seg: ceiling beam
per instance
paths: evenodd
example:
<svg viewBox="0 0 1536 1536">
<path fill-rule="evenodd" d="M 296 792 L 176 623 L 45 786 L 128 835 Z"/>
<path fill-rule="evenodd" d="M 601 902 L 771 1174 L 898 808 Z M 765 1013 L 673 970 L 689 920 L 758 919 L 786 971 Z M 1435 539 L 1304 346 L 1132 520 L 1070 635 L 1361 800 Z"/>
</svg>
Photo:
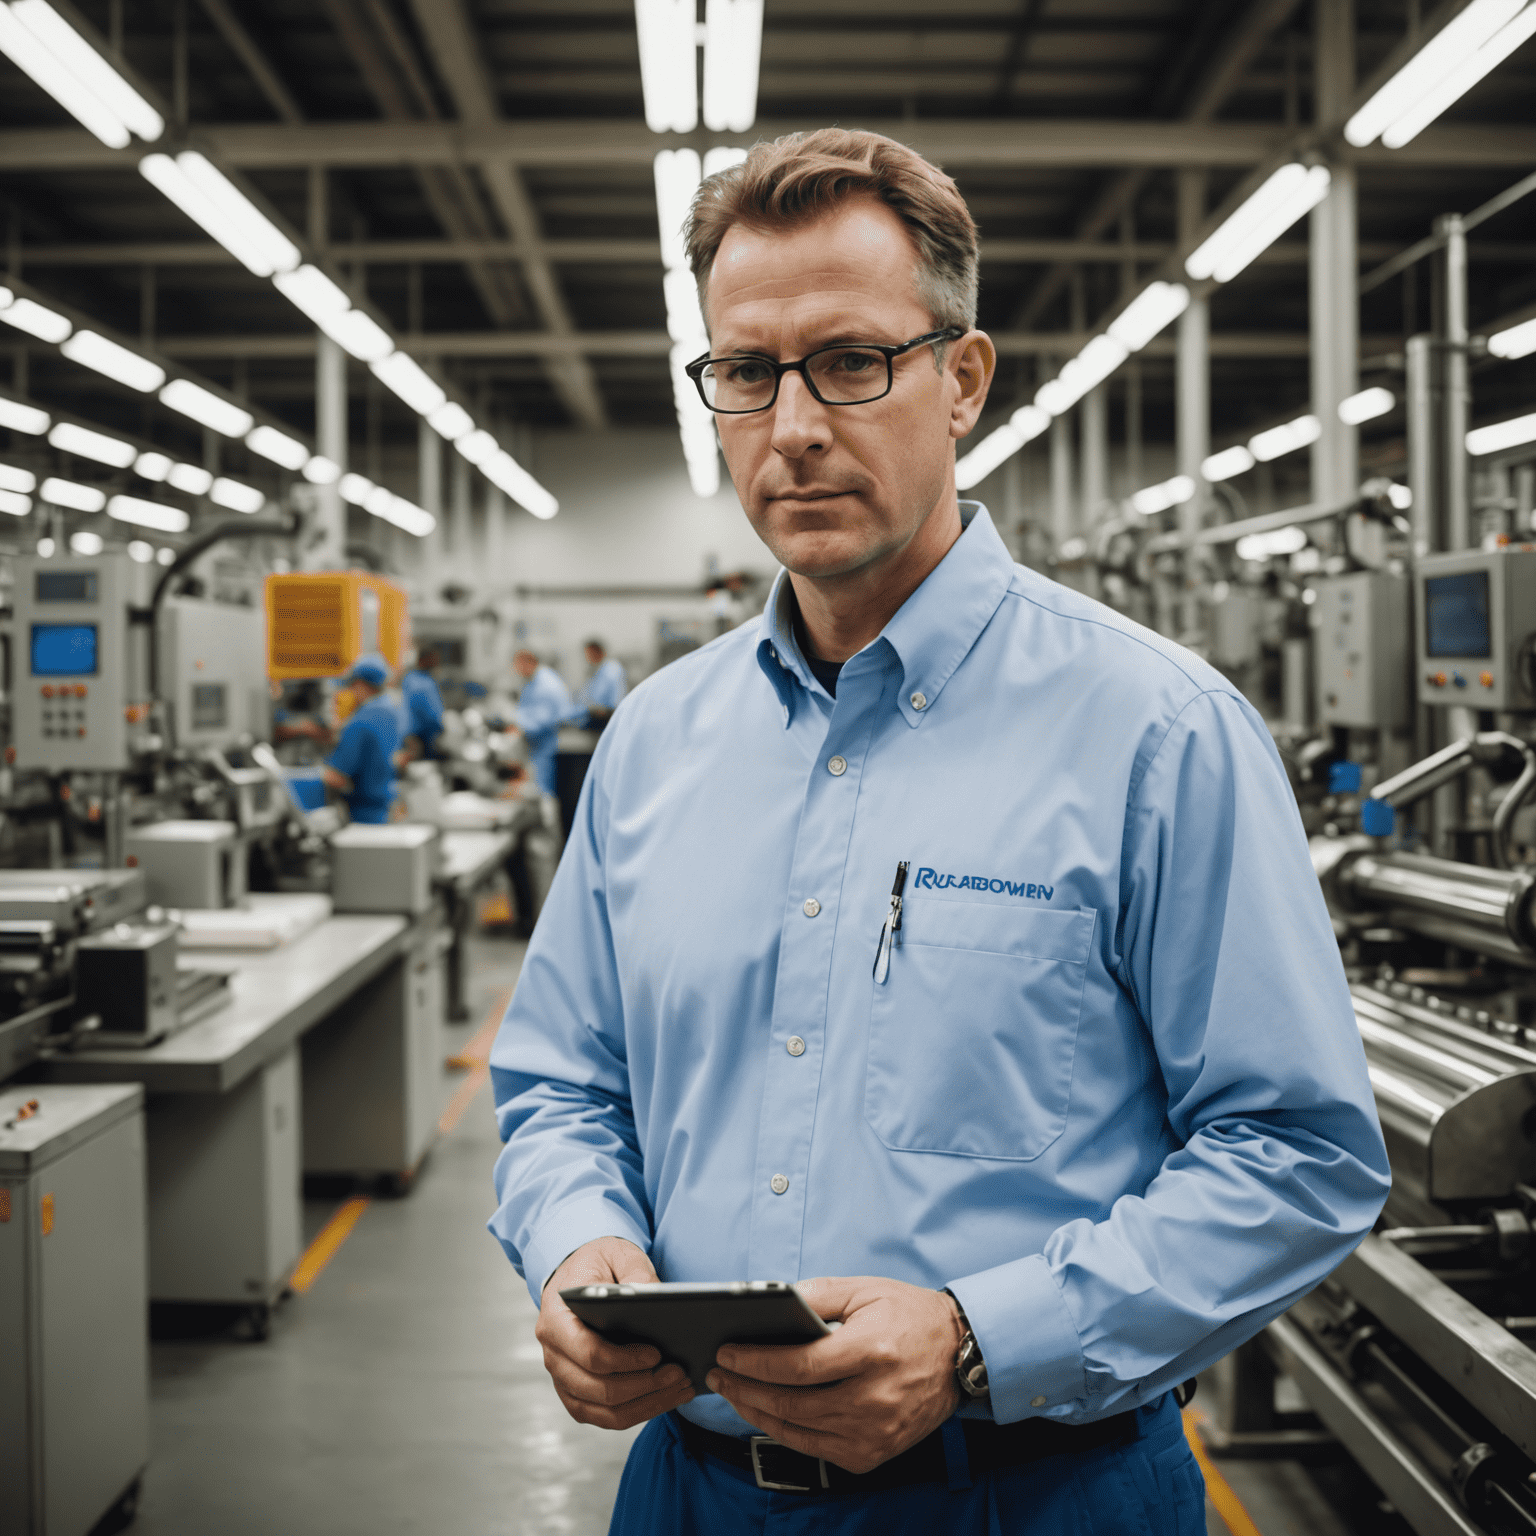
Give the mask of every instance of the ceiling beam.
<svg viewBox="0 0 1536 1536">
<path fill-rule="evenodd" d="M 17 250 L 24 266 L 80 266 L 235 267 L 239 263 L 225 248 L 211 241 L 168 241 L 160 242 L 104 242 L 21 245 Z M 344 266 L 380 266 L 526 259 L 530 250 L 517 241 L 502 239 L 372 240 L 338 243 L 318 249 L 318 255 Z M 1063 262 L 1117 264 L 1126 259 L 1149 265 L 1159 264 L 1173 254 L 1173 246 L 1145 243 L 1128 246 L 1106 241 L 1001 238 L 981 241 L 982 264 Z M 644 238 L 598 237 L 540 240 L 536 249 L 546 261 L 562 264 L 660 265 L 659 242 Z M 1536 244 L 1478 239 L 1475 234 L 1467 240 L 1470 260 L 1486 263 L 1536 263 Z M 1281 241 L 1256 257 L 1256 265 L 1306 265 L 1310 256 L 1305 241 Z M 1357 250 L 1362 264 L 1382 262 L 1400 253 L 1396 242 L 1363 241 Z"/>
<path fill-rule="evenodd" d="M 477 126 L 451 122 L 206 125 L 196 136 L 226 163 L 248 170 L 320 166 L 339 168 L 503 163 L 520 167 L 625 166 L 648 172 L 657 149 L 717 142 L 742 145 L 817 125 L 790 121 L 761 123 L 750 134 L 654 135 L 639 122 L 570 119 L 502 121 Z M 861 125 L 905 142 L 947 168 L 1050 169 L 1223 167 L 1252 168 L 1294 143 L 1297 131 L 1277 124 L 1150 122 L 1145 120 L 872 120 Z M 1434 124 L 1402 149 L 1333 147 L 1340 159 L 1368 167 L 1427 168 L 1528 168 L 1536 159 L 1536 125 Z M 83 130 L 26 128 L 0 131 L 0 171 L 135 168 L 141 151 L 109 149 Z"/>
<path fill-rule="evenodd" d="M 672 343 L 662 329 L 554 334 L 543 331 L 443 333 L 401 337 L 401 348 L 421 358 L 667 357 Z M 158 350 L 177 359 L 247 358 L 252 360 L 312 357 L 316 345 L 312 334 L 282 334 L 161 337 Z M 1210 337 L 1211 356 L 1220 358 L 1303 359 L 1310 355 L 1310 337 L 1304 332 L 1217 332 Z M 1002 356 L 1042 355 L 1067 358 L 1081 349 L 1091 333 L 993 333 L 991 338 Z M 1378 356 L 1402 348 L 1400 335 L 1362 337 L 1361 355 Z M 1165 336 L 1150 343 L 1140 356 L 1173 357 L 1174 340 Z"/>
<path fill-rule="evenodd" d="M 302 123 L 304 115 L 296 100 L 260 47 L 226 0 L 199 0 L 202 8 L 230 48 L 241 60 L 273 110 L 282 121 L 291 124 Z"/>
<path fill-rule="evenodd" d="M 485 45 L 476 37 L 463 0 L 412 0 L 412 11 L 438 73 L 448 89 L 459 121 L 473 128 L 493 127 L 500 122 L 499 106 L 482 65 Z M 552 264 L 542 249 L 542 225 L 517 167 L 503 160 L 484 163 L 479 170 L 493 205 L 509 235 L 522 249 L 522 273 L 545 329 L 555 336 L 573 335 L 576 329 Z M 550 379 L 564 406 L 580 425 L 596 429 L 607 424 L 607 412 L 594 374 L 579 353 L 550 358 Z"/>
</svg>

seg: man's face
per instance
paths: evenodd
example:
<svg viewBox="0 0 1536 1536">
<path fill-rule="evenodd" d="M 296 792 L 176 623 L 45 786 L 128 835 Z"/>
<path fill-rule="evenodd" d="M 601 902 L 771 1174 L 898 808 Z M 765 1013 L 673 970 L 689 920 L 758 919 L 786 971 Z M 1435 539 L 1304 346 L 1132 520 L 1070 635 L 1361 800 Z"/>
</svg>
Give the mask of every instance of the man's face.
<svg viewBox="0 0 1536 1536">
<path fill-rule="evenodd" d="M 590 666 L 596 667 L 602 662 L 605 653 L 600 647 L 589 645 L 585 647 L 586 660 Z"/>
<path fill-rule="evenodd" d="M 787 569 L 810 578 L 839 576 L 900 554 L 935 508 L 954 498 L 953 442 L 974 424 L 989 382 L 991 349 L 951 342 L 944 367 L 936 369 L 933 349 L 923 347 L 896 360 L 892 393 L 873 403 L 829 407 L 813 398 L 799 374 L 784 374 L 774 408 L 748 415 L 716 417 L 734 487 L 758 535 Z M 839 340 L 898 344 L 938 328 L 915 291 L 916 249 L 899 217 L 872 195 L 851 200 L 824 218 L 803 227 L 766 231 L 735 224 L 725 235 L 709 276 L 707 308 L 713 355 L 748 353 L 788 362 Z"/>
<path fill-rule="evenodd" d="M 514 669 L 525 679 L 531 678 L 537 669 L 537 658 L 528 653 L 520 652 L 514 658 Z"/>
</svg>

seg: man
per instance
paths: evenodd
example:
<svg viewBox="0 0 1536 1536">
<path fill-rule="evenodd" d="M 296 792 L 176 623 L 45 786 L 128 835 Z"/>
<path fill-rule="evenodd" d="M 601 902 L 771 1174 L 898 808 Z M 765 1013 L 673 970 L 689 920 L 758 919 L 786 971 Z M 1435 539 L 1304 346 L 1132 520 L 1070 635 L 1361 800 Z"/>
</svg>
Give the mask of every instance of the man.
<svg viewBox="0 0 1536 1536">
<path fill-rule="evenodd" d="M 755 529 L 784 567 L 763 615 L 648 679 L 600 741 L 572 836 L 491 1059 L 502 1135 L 494 1231 L 542 1304 L 537 1332 L 558 1395 L 577 1420 L 617 1429 L 650 1420 L 632 1448 L 613 1521 L 615 1532 L 762 1530 L 771 1511 L 797 1530 L 1203 1533 L 1201 1480 L 1183 1440 L 1172 1389 L 1252 1335 L 1335 1267 L 1377 1216 L 1390 1178 L 1343 973 L 1286 780 L 1264 726 L 1224 679 L 1186 651 L 1010 561 L 985 509 L 957 501 L 953 445 L 975 426 L 994 372 L 994 346 L 975 326 L 976 232 L 955 184 L 907 149 L 872 134 L 828 131 L 766 143 L 700 190 L 688 232 L 711 348 L 689 371 L 716 417 L 733 483 Z M 700 1397 L 651 1348 L 605 1343 L 563 1306 L 563 1287 L 665 1280 L 792 1279 L 838 1331 L 808 1346 L 724 1347 Z"/>
<path fill-rule="evenodd" d="M 584 652 L 591 674 L 577 695 L 575 702 L 578 707 L 573 713 L 573 720 L 591 729 L 601 731 L 628 691 L 627 677 L 622 664 L 615 658 L 607 656 L 605 644 L 595 637 L 585 643 Z"/>
<path fill-rule="evenodd" d="M 336 748 L 321 774 L 326 784 L 345 796 L 353 822 L 380 824 L 388 822 L 395 794 L 396 772 L 395 756 L 400 744 L 400 714 L 384 695 L 390 673 L 382 656 L 365 656 L 354 665 L 346 680 L 359 701 L 342 728 Z"/>
<path fill-rule="evenodd" d="M 543 793 L 556 795 L 556 746 L 560 725 L 571 714 L 572 702 L 566 684 L 553 669 L 540 663 L 533 651 L 521 648 L 513 657 L 515 671 L 525 680 L 514 713 L 514 723 L 524 737 L 534 778 Z"/>
<path fill-rule="evenodd" d="M 439 653 L 430 647 L 418 652 L 414 666 L 401 677 L 401 691 L 404 708 L 405 749 L 411 758 L 436 758 L 436 743 L 443 730 L 444 712 L 442 697 L 432 673 L 440 661 Z"/>
</svg>

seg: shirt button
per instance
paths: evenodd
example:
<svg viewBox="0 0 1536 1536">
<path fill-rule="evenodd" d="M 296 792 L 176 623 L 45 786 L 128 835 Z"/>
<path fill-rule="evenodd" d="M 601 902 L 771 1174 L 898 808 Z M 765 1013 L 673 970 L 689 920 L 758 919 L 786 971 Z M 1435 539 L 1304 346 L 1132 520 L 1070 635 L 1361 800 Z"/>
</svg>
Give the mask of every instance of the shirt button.
<svg viewBox="0 0 1536 1536">
<path fill-rule="evenodd" d="M 818 915 L 821 909 L 821 905 L 816 898 L 812 897 L 807 899 L 803 905 L 803 910 L 806 916 L 812 918 Z"/>
<path fill-rule="evenodd" d="M 770 1187 L 773 1193 L 780 1195 L 784 1194 L 789 1188 L 789 1180 L 784 1174 L 775 1174 L 770 1181 Z"/>
<path fill-rule="evenodd" d="M 1031 1406 L 1037 1408 L 1045 1406 L 1047 1402 L 1046 1396 L 1042 1395 L 1037 1395 L 1031 1401 Z"/>
<path fill-rule="evenodd" d="M 802 1037 L 794 1036 L 787 1041 L 786 1049 L 792 1057 L 800 1057 L 806 1051 L 806 1043 Z"/>
<path fill-rule="evenodd" d="M 926 708 L 928 702 L 925 695 L 920 691 L 916 691 L 910 697 L 910 703 L 913 709 L 920 712 Z"/>
<path fill-rule="evenodd" d="M 834 776 L 842 776 L 846 771 L 848 766 L 845 758 L 839 755 L 830 758 L 827 764 L 828 771 Z"/>
</svg>

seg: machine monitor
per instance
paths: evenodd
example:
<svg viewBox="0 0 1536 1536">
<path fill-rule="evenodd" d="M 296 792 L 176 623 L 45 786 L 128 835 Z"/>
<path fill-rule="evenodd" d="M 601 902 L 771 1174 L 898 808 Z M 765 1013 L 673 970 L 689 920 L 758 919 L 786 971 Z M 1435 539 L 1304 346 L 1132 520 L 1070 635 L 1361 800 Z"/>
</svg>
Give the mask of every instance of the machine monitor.
<svg viewBox="0 0 1536 1536">
<path fill-rule="evenodd" d="M 98 599 L 98 583 L 97 572 L 90 570 L 40 570 L 34 573 L 34 598 L 37 603 L 95 604 Z"/>
<path fill-rule="evenodd" d="M 1490 580 L 1486 569 L 1426 578 L 1425 595 L 1428 656 L 1434 658 L 1489 658 L 1491 654 Z"/>
<path fill-rule="evenodd" d="M 95 624 L 35 624 L 31 625 L 31 675 L 38 678 L 92 676 L 98 672 L 98 630 Z"/>
</svg>

